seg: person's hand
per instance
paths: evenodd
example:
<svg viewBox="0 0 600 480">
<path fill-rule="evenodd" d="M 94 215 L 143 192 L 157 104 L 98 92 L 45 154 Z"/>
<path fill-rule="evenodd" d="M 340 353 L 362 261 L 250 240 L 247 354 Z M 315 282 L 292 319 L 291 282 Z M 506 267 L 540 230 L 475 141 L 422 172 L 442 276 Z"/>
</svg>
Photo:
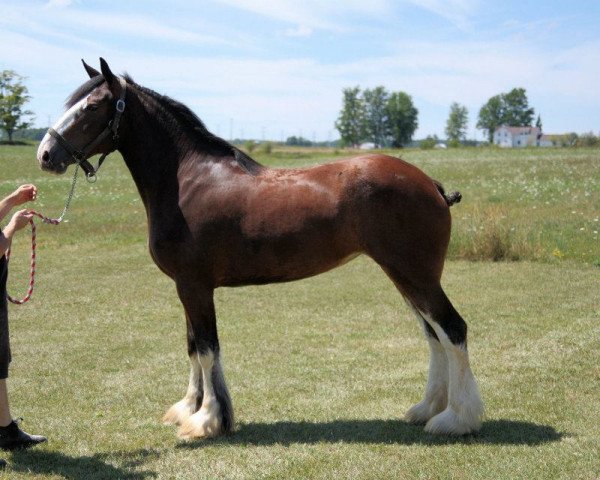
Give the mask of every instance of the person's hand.
<svg viewBox="0 0 600 480">
<path fill-rule="evenodd" d="M 17 231 L 25 227 L 30 221 L 33 217 L 33 213 L 27 209 L 23 209 L 13 214 L 11 219 L 7 228 L 9 228 L 13 231 Z"/>
<path fill-rule="evenodd" d="M 20 205 L 26 203 L 26 202 L 35 200 L 37 196 L 37 187 L 32 184 L 26 184 L 19 187 L 15 190 L 11 196 L 12 201 L 14 206 Z"/>
</svg>

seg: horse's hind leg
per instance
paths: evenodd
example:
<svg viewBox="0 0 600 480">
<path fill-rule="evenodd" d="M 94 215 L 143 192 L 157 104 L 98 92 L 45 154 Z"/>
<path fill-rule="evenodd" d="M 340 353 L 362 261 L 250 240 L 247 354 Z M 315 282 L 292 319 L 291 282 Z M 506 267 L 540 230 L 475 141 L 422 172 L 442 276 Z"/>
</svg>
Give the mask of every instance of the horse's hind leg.
<svg viewBox="0 0 600 480">
<path fill-rule="evenodd" d="M 419 424 L 424 424 L 447 407 L 448 399 L 448 362 L 446 353 L 435 332 L 429 325 L 417 309 L 416 310 L 408 301 L 407 303 L 414 311 L 423 328 L 426 337 L 429 344 L 430 352 L 429 368 L 428 379 L 423 400 L 410 408 L 406 414 L 406 418 L 410 423 Z"/>
<path fill-rule="evenodd" d="M 190 362 L 190 374 L 188 388 L 184 398 L 170 407 L 163 418 L 163 423 L 167 425 L 180 425 L 199 409 L 203 398 L 203 387 L 202 370 L 198 358 L 195 339 L 189 319 L 186 313 L 187 325 L 187 332 L 188 354 Z"/>
<path fill-rule="evenodd" d="M 229 394 L 224 379 L 221 366 L 214 305 L 213 300 L 213 291 L 194 285 L 189 282 L 177 283 L 178 293 L 184 305 L 193 337 L 195 349 L 193 353 L 197 359 L 199 370 L 198 377 L 198 391 L 202 393 L 198 398 L 198 403 L 194 406 L 195 412 L 182 422 L 177 435 L 181 438 L 187 440 L 195 438 L 210 438 L 232 431 L 234 426 L 233 411 Z M 193 365 L 190 385 L 195 377 Z"/>
<path fill-rule="evenodd" d="M 484 412 L 483 403 L 481 399 L 475 378 L 471 371 L 467 346 L 467 326 L 465 322 L 454 308 L 441 288 L 440 284 L 426 288 L 416 289 L 408 288 L 406 293 L 409 300 L 433 331 L 444 350 L 447 358 L 448 370 L 448 402 L 445 409 L 430 419 L 425 426 L 425 430 L 432 433 L 461 435 L 475 432 L 479 430 Z"/>
<path fill-rule="evenodd" d="M 431 352 L 429 377 L 424 399 L 407 411 L 407 420 L 413 423 L 426 423 L 425 430 L 431 433 L 461 435 L 479 431 L 484 411 L 477 384 L 470 367 L 467 346 L 467 325 L 452 305 L 437 281 L 413 283 L 391 269 L 384 268 L 424 326 Z"/>
</svg>

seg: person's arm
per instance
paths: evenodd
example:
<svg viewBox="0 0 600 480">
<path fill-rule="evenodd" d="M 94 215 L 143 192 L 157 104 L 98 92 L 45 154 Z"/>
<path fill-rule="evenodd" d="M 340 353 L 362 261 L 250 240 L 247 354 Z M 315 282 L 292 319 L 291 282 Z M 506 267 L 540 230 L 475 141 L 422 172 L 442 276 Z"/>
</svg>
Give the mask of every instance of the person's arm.
<svg viewBox="0 0 600 480">
<path fill-rule="evenodd" d="M 22 204 L 36 199 L 37 193 L 37 188 L 31 184 L 27 184 L 19 187 L 12 193 L 0 201 L 0 221 L 2 221 L 12 208 Z M 29 222 L 33 215 L 26 210 L 21 210 L 13 215 L 9 223 L 0 233 L 0 256 L 5 254 L 10 247 L 13 235 L 17 231 L 25 227 Z"/>
<path fill-rule="evenodd" d="M 26 184 L 19 187 L 12 193 L 0 201 L 0 223 L 10 211 L 13 208 L 29 201 L 35 200 L 37 196 L 37 188 L 31 184 Z"/>
<path fill-rule="evenodd" d="M 10 247 L 13 236 L 15 232 L 25 227 L 34 215 L 26 208 L 15 213 L 12 217 L 8 225 L 4 228 L 0 234 L 0 256 L 5 254 Z"/>
</svg>

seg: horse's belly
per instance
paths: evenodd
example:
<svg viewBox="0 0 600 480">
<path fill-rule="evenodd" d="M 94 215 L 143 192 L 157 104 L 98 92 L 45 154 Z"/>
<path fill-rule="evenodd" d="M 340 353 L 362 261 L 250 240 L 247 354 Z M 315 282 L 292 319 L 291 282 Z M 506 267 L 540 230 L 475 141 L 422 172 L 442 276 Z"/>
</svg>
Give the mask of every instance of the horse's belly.
<svg viewBox="0 0 600 480">
<path fill-rule="evenodd" d="M 360 254 L 358 250 L 347 244 L 325 241 L 316 243 L 290 242 L 257 243 L 248 245 L 240 255 L 230 255 L 225 267 L 221 272 L 218 281 L 219 286 L 229 286 L 283 282 L 296 280 L 316 275 L 328 271 L 349 261 Z"/>
</svg>

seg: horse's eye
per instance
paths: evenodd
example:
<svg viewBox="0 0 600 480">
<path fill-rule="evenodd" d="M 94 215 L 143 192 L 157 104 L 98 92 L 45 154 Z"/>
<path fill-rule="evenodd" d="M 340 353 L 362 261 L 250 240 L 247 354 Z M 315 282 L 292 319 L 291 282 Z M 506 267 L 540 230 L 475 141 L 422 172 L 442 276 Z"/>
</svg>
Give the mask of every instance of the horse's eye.
<svg viewBox="0 0 600 480">
<path fill-rule="evenodd" d="M 88 104 L 85 108 L 86 111 L 96 111 L 98 109 L 98 105 L 94 104 Z"/>
</svg>

